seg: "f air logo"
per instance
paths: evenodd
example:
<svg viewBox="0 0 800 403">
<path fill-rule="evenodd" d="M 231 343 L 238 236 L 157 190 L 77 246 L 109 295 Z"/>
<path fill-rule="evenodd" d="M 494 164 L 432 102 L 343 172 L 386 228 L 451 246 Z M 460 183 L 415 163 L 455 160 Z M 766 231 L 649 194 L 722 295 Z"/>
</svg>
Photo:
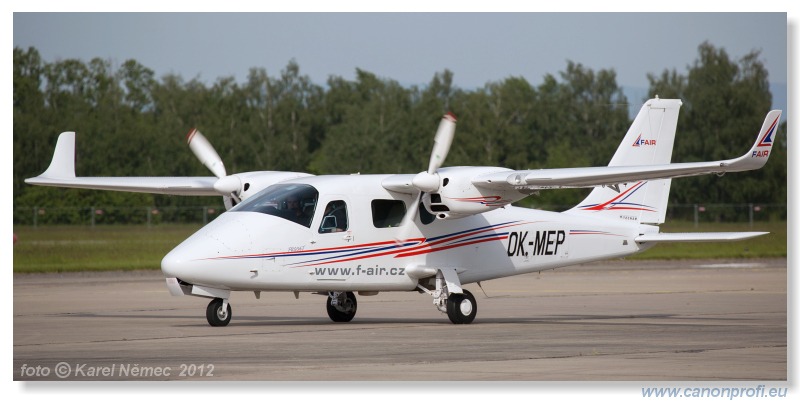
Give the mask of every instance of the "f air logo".
<svg viewBox="0 0 800 403">
<path fill-rule="evenodd" d="M 510 232 L 508 239 L 507 256 L 529 256 L 529 254 L 538 255 L 557 255 L 559 248 L 566 240 L 566 234 L 564 230 L 536 231 L 532 237 L 528 238 L 530 232 Z M 529 251 L 527 247 L 533 247 Z"/>
<path fill-rule="evenodd" d="M 772 146 L 773 142 L 772 137 L 775 131 L 777 124 L 779 118 L 777 118 L 771 125 L 766 134 L 760 139 L 758 144 L 757 147 Z"/>
<path fill-rule="evenodd" d="M 642 137 L 641 133 L 633 144 L 633 147 L 648 146 L 652 146 L 656 145 L 656 140 L 654 139 L 642 139 Z"/>
<path fill-rule="evenodd" d="M 767 131 L 761 138 L 758 143 L 756 147 L 772 147 L 773 143 L 772 137 L 775 131 L 779 117 L 775 120 Z M 768 158 L 770 150 L 766 149 L 767 150 L 756 150 L 752 151 L 751 158 Z"/>
</svg>

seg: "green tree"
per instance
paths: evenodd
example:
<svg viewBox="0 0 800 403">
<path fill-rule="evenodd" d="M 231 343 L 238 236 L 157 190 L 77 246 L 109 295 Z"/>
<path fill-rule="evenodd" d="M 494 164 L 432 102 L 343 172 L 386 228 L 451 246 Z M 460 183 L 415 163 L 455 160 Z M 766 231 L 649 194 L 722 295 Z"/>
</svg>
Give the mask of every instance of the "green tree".
<svg viewBox="0 0 800 403">
<path fill-rule="evenodd" d="M 539 141 L 528 146 L 538 152 L 530 155 L 531 168 L 560 168 L 584 166 L 605 166 L 609 162 L 631 122 L 627 114 L 627 100 L 617 82 L 614 70 L 601 70 L 597 72 L 569 60 L 566 70 L 560 73 L 561 82 L 551 75 L 546 75 L 542 84 L 538 87 L 531 136 Z M 576 204 L 589 193 L 589 189 L 542 191 L 540 197 L 524 200 L 523 204 L 562 206 L 562 208 Z"/>
<path fill-rule="evenodd" d="M 679 117 L 672 162 L 720 160 L 738 156 L 745 152 L 753 142 L 766 114 L 770 110 L 772 98 L 768 85 L 768 74 L 756 50 L 734 61 L 723 48 L 717 48 L 707 42 L 698 46 L 698 57 L 685 75 L 681 75 L 674 71 L 665 71 L 660 76 L 648 75 L 651 96 L 676 97 L 684 101 Z M 764 169 L 728 175 L 722 178 L 701 176 L 672 181 L 671 202 L 681 204 L 704 203 L 786 203 L 786 161 L 785 132 L 781 130 L 768 164 Z M 725 218 L 720 214 L 717 219 Z"/>
<path fill-rule="evenodd" d="M 428 85 L 423 88 L 411 87 L 408 92 L 411 99 L 411 110 L 406 118 L 407 134 L 403 146 L 397 150 L 397 161 L 404 162 L 403 172 L 415 173 L 427 169 L 433 144 L 433 139 L 439 122 L 445 113 L 453 113 L 459 121 L 451 151 L 446 163 L 451 166 L 458 164 L 458 155 L 462 142 L 469 140 L 469 136 L 464 131 L 464 124 L 468 119 L 462 119 L 462 109 L 458 104 L 460 99 L 464 98 L 464 92 L 454 85 L 454 73 L 446 68 L 444 71 L 435 73 Z"/>
<path fill-rule="evenodd" d="M 15 199 L 20 196 L 25 186 L 23 177 L 17 173 L 34 172 L 40 168 L 40 161 L 49 159 L 48 151 L 41 146 L 53 133 L 48 133 L 47 123 L 41 119 L 45 114 L 44 94 L 41 90 L 43 83 L 43 74 L 45 66 L 38 51 L 31 47 L 27 51 L 14 47 L 13 60 L 13 149 L 14 156 L 13 163 L 14 176 L 13 181 L 13 194 Z"/>
<path fill-rule="evenodd" d="M 339 77 L 330 79 L 332 96 L 338 101 L 349 100 L 348 104 L 330 105 L 331 99 L 327 108 L 335 113 L 331 120 L 339 122 L 329 126 L 326 132 L 325 141 L 315 153 L 310 164 L 311 171 L 322 173 L 405 173 L 406 162 L 400 157 L 408 146 L 408 139 L 411 133 L 408 126 L 411 103 L 410 93 L 395 81 L 381 79 L 371 73 L 358 69 L 356 82 L 352 83 L 343 82 Z"/>
<path fill-rule="evenodd" d="M 223 76 L 210 85 L 171 74 L 156 79 L 153 71 L 131 59 L 115 69 L 110 62 L 96 58 L 88 62 L 72 59 L 44 63 L 36 49 L 14 49 L 14 203 L 22 209 L 14 220 L 26 220 L 35 205 L 47 209 L 49 220 L 87 221 L 78 213 L 68 213 L 64 206 L 153 205 L 171 212 L 180 207 L 222 204 L 219 197 L 176 197 L 34 187 L 23 184 L 23 179 L 43 172 L 51 158 L 58 132 L 77 131 L 76 170 L 81 176 L 210 176 L 209 172 L 190 151 L 184 137 L 193 126 L 203 132 L 219 153 L 229 173 L 268 170 L 304 171 L 321 174 L 378 173 L 417 173 L 427 168 L 436 126 L 444 113 L 453 112 L 460 122 L 446 165 L 482 165 L 526 169 L 606 165 L 630 124 L 626 100 L 612 70 L 593 70 L 571 60 L 558 74 L 546 74 L 536 87 L 522 77 L 509 77 L 469 91 L 456 87 L 452 70 L 437 71 L 427 85 L 405 87 L 394 81 L 357 68 L 354 81 L 332 75 L 324 87 L 312 83 L 293 59 L 277 76 L 269 76 L 264 68 L 252 68 L 243 84 Z M 733 61 L 724 50 L 705 43 L 699 46 L 698 58 L 685 74 L 674 70 L 648 75 L 651 96 L 683 99 L 673 161 L 680 162 L 730 158 L 741 154 L 752 141 L 771 103 L 766 71 L 757 51 Z M 786 203 L 786 125 L 783 121 L 770 161 L 764 169 L 717 178 L 705 176 L 674 181 L 672 203 Z M 588 193 L 587 189 L 547 191 L 521 202 L 526 205 L 573 205 Z M 103 216 L 106 221 L 125 221 L 123 214 Z M 195 216 L 202 210 L 192 209 L 193 213 L 174 213 L 175 218 Z"/>
</svg>

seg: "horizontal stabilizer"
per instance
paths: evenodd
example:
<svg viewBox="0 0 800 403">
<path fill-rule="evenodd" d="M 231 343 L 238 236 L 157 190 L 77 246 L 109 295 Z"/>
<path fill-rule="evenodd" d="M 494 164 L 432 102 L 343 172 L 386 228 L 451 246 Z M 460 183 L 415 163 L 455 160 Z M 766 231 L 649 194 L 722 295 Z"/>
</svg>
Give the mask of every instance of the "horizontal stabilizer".
<svg viewBox="0 0 800 403">
<path fill-rule="evenodd" d="M 650 242 L 712 242 L 735 241 L 747 239 L 767 234 L 769 232 L 700 232 L 696 233 L 662 233 L 644 234 L 637 237 L 635 241 L 639 243 Z"/>
</svg>

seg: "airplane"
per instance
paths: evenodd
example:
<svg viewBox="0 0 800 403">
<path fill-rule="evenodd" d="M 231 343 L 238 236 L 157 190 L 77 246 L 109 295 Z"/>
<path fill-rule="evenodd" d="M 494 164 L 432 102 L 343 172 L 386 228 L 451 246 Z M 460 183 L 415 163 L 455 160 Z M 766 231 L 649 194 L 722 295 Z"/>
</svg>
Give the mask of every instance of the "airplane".
<svg viewBox="0 0 800 403">
<path fill-rule="evenodd" d="M 160 263 L 171 295 L 207 298 L 206 318 L 210 326 L 227 326 L 232 318 L 231 293 L 241 291 L 252 292 L 257 300 L 263 291 L 310 293 L 327 296 L 326 311 L 332 322 L 349 322 L 357 315 L 357 296 L 374 296 L 381 292 L 400 291 L 426 293 L 453 324 L 471 324 L 477 315 L 477 301 L 464 286 L 494 279 L 636 254 L 661 243 L 745 240 L 767 232 L 737 232 L 661 233 L 658 226 L 664 222 L 672 178 L 760 169 L 767 161 L 775 140 L 782 110 L 769 111 L 749 151 L 735 159 L 706 162 L 670 163 L 681 100 L 653 98 L 644 103 L 607 166 L 525 170 L 480 166 L 442 167 L 455 134 L 456 117 L 448 112 L 439 122 L 427 170 L 416 174 L 314 175 L 298 172 L 263 171 L 228 174 L 220 157 L 199 130 L 193 128 L 186 137 L 189 147 L 214 177 L 75 177 L 75 132 L 64 132 L 59 136 L 51 163 L 43 174 L 25 181 L 34 185 L 179 195 L 222 196 L 227 210 L 170 251 Z M 567 211 L 555 212 L 519 207 L 512 204 L 544 189 L 593 188 L 585 199 Z"/>
</svg>

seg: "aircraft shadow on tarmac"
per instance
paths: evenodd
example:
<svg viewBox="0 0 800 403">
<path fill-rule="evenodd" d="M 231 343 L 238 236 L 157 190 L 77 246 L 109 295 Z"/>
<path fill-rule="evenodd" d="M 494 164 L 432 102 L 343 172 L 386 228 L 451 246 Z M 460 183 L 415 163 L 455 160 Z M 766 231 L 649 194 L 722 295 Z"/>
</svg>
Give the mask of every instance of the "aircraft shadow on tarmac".
<svg viewBox="0 0 800 403">
<path fill-rule="evenodd" d="M 737 318 L 714 316 L 689 316 L 667 313 L 651 314 L 597 315 L 548 315 L 532 317 L 483 317 L 475 321 L 472 325 L 491 324 L 508 324 L 531 325 L 556 324 L 595 325 L 632 325 L 631 320 L 658 320 L 679 318 L 683 322 L 707 321 L 711 320 L 741 323 L 754 320 L 747 318 Z M 339 324 L 331 321 L 325 316 L 310 316 L 306 317 L 290 316 L 277 316 L 243 315 L 236 317 L 237 321 L 228 327 L 279 326 L 283 325 L 300 326 L 338 325 L 343 326 L 364 324 L 375 325 L 410 324 L 431 324 L 450 325 L 446 317 L 436 318 L 405 318 L 401 317 L 385 318 L 374 318 L 366 317 L 356 318 L 352 322 Z M 121 314 L 74 313 L 55 315 L 63 317 L 102 318 L 131 319 L 132 323 L 139 320 L 165 319 L 164 326 L 207 328 L 207 323 L 203 318 L 193 315 L 175 315 L 141 312 L 133 312 Z M 670 321 L 671 326 L 680 325 Z M 174 323 L 178 319 L 183 323 Z M 193 323 L 185 323 L 189 319 Z M 635 325 L 643 325 L 640 321 Z M 656 326 L 660 323 L 651 323 Z"/>
</svg>

